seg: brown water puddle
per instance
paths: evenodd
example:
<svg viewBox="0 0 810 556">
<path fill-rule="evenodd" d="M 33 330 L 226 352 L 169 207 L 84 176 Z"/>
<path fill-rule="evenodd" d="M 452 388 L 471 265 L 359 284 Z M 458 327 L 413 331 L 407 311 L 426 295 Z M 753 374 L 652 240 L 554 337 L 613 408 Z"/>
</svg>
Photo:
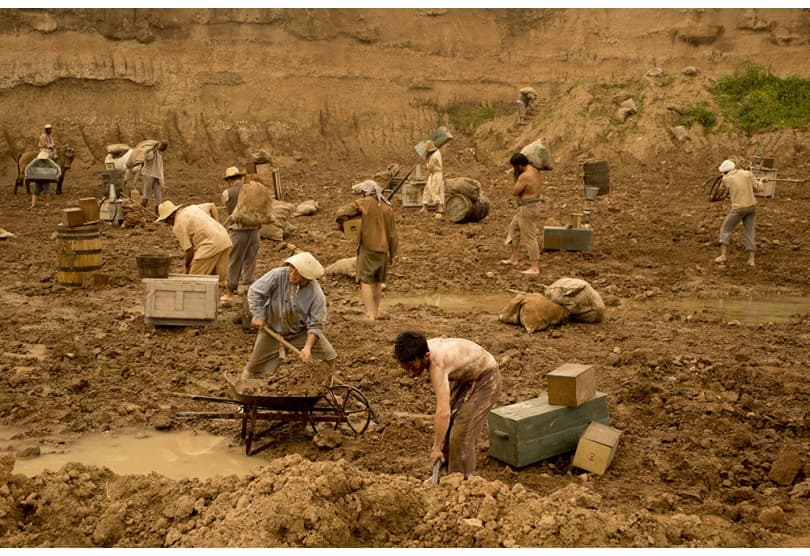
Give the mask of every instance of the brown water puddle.
<svg viewBox="0 0 810 556">
<path fill-rule="evenodd" d="M 44 444 L 41 448 L 41 455 L 33 457 L 17 457 L 13 473 L 35 476 L 46 470 L 57 471 L 66 463 L 73 462 L 96 466 L 103 466 L 120 475 L 157 473 L 173 479 L 189 478 L 194 477 L 202 479 L 218 476 L 246 474 L 266 462 L 259 458 L 245 456 L 243 446 L 229 446 L 229 440 L 202 432 L 187 432 L 129 431 L 125 432 L 89 434 L 72 443 L 61 445 Z M 29 444 L 12 440 L 14 432 L 6 427 L 0 430 L 0 440 L 4 448 L 9 446 L 16 449 L 18 444 L 25 446 Z"/>
<path fill-rule="evenodd" d="M 810 314 L 810 298 L 797 296 L 784 296 L 771 298 L 693 298 L 671 299 L 658 299 L 647 302 L 663 308 L 674 309 L 687 313 L 696 314 L 726 322 L 736 321 L 747 324 L 761 324 L 783 322 L 791 320 L 800 315 Z"/>
<path fill-rule="evenodd" d="M 455 293 L 433 293 L 411 296 L 383 296 L 381 306 L 386 309 L 398 304 L 406 306 L 414 306 L 425 305 L 434 306 L 448 312 L 471 312 L 500 313 L 515 295 L 507 293 L 482 294 L 459 292 Z"/>
</svg>

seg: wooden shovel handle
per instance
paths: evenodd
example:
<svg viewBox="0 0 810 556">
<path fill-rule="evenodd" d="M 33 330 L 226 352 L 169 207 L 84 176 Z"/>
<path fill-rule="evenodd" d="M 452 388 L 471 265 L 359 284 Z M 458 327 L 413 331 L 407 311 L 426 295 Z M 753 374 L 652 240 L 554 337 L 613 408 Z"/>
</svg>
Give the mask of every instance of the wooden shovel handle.
<svg viewBox="0 0 810 556">
<path fill-rule="evenodd" d="M 284 339 L 285 338 L 265 325 L 261 327 L 263 331 L 273 337 L 277 340 L 283 345 L 295 353 L 300 355 L 301 351 L 297 348 Z"/>
</svg>

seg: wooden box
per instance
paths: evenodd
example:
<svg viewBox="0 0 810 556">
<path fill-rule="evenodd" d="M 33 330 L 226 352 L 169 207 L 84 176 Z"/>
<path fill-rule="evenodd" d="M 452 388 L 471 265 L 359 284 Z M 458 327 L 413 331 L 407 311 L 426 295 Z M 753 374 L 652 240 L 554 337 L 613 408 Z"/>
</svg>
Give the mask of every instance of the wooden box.
<svg viewBox="0 0 810 556">
<path fill-rule="evenodd" d="M 82 226 L 85 222 L 85 215 L 83 209 L 76 207 L 61 209 L 61 222 L 63 226 L 70 227 Z"/>
<path fill-rule="evenodd" d="M 592 229 L 559 227 L 543 227 L 543 250 L 554 250 L 577 251 L 590 250 L 592 241 Z"/>
<path fill-rule="evenodd" d="M 274 170 L 272 165 L 268 163 L 255 163 L 255 173 L 258 175 L 265 175 L 272 176 Z"/>
<path fill-rule="evenodd" d="M 343 233 L 345 238 L 354 241 L 359 242 L 362 226 L 362 221 L 361 217 L 358 217 L 347 220 L 345 220 L 342 224 Z"/>
<path fill-rule="evenodd" d="M 149 324 L 179 326 L 213 324 L 216 320 L 219 295 L 218 286 L 218 276 L 213 276 L 178 274 L 169 274 L 168 278 L 146 278 L 142 280 L 146 287 L 144 310 L 145 322 Z"/>
<path fill-rule="evenodd" d="M 406 181 L 402 186 L 401 192 L 402 206 L 405 208 L 421 208 L 423 193 L 426 183 L 423 179 L 422 181 Z"/>
<path fill-rule="evenodd" d="M 752 172 L 756 178 L 768 177 L 769 181 L 763 182 L 760 191 L 755 192 L 755 197 L 770 198 L 774 198 L 775 194 L 775 188 L 776 182 L 771 180 L 777 178 L 777 171 L 776 169 L 760 167 L 753 167 Z"/>
<path fill-rule="evenodd" d="M 597 393 L 592 399 L 577 408 L 553 405 L 549 404 L 547 395 L 491 410 L 488 417 L 488 426 L 490 438 L 490 456 L 515 467 L 521 467 L 562 454 L 575 451 L 580 437 L 591 422 L 598 422 L 609 425 L 607 394 Z"/>
<path fill-rule="evenodd" d="M 99 220 L 99 203 L 95 197 L 79 198 L 79 206 L 84 213 L 85 218 L 87 222 L 93 222 Z"/>
<path fill-rule="evenodd" d="M 548 398 L 550 404 L 571 407 L 578 407 L 592 398 L 596 392 L 594 365 L 589 365 L 566 363 L 546 375 L 548 388 Z"/>
<path fill-rule="evenodd" d="M 572 465 L 581 469 L 601 475 L 605 472 L 613 460 L 620 437 L 621 431 L 594 421 L 588 426 L 579 441 Z"/>
</svg>

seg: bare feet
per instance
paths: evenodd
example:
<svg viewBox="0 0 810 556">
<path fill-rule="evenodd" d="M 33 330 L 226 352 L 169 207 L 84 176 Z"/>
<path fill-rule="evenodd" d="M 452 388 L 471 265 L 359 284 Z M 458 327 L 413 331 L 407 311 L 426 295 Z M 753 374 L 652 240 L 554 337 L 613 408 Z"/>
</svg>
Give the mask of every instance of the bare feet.
<svg viewBox="0 0 810 556">
<path fill-rule="evenodd" d="M 520 272 L 521 274 L 528 275 L 536 275 L 540 274 L 538 269 L 529 268 L 529 269 L 521 271 Z"/>
<path fill-rule="evenodd" d="M 517 265 L 519 261 L 515 261 L 511 259 L 506 259 L 500 261 L 501 264 L 510 265 Z"/>
<path fill-rule="evenodd" d="M 719 263 L 725 263 L 727 259 L 727 257 L 722 255 L 717 257 L 714 260 L 714 262 Z"/>
</svg>

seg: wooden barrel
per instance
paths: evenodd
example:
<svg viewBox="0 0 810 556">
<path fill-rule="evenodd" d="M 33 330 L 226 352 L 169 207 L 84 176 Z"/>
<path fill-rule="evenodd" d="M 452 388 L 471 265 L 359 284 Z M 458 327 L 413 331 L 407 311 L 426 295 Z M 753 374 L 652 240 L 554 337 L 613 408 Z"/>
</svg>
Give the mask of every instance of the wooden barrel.
<svg viewBox="0 0 810 556">
<path fill-rule="evenodd" d="M 57 231 L 57 251 L 58 255 L 57 272 L 57 281 L 61 284 L 67 286 L 81 287 L 87 284 L 88 280 L 92 281 L 92 275 L 101 268 L 101 242 L 98 222 L 74 227 L 58 226 Z"/>
<path fill-rule="evenodd" d="M 609 193 L 610 188 L 609 183 L 609 170 L 607 160 L 589 159 L 583 163 L 584 175 L 584 182 L 585 186 L 598 187 L 599 191 L 598 195 L 603 195 Z"/>
<path fill-rule="evenodd" d="M 486 197 L 480 197 L 476 200 L 460 194 L 453 194 L 448 196 L 445 202 L 445 216 L 450 220 L 457 223 L 466 222 L 476 222 L 481 220 L 487 216 L 490 207 L 490 203 Z"/>
</svg>

